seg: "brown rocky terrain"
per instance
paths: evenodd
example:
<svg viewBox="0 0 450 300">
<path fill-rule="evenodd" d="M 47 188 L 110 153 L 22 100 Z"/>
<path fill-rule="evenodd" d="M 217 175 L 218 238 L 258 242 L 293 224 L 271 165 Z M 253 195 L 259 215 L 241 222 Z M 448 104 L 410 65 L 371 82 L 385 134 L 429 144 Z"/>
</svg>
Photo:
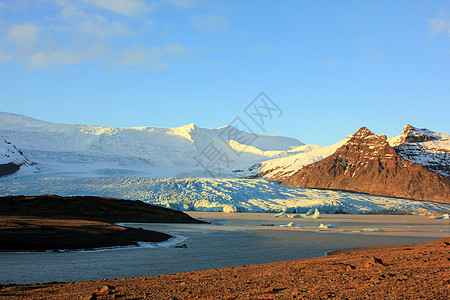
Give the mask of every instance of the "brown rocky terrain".
<svg viewBox="0 0 450 300">
<path fill-rule="evenodd" d="M 421 244 L 354 249 L 338 251 L 329 256 L 317 258 L 249 266 L 244 266 L 148 277 L 111 280 L 109 279 L 71 283 L 56 283 L 25 285 L 17 285 L 0 287 L 0 298 L 5 299 L 331 299 L 450 299 L 450 237 L 429 243 Z"/>
<path fill-rule="evenodd" d="M 450 179 L 438 174 L 423 166 L 409 161 L 401 157 L 388 143 L 385 135 L 376 135 L 363 126 L 342 146 L 331 155 L 319 161 L 304 167 L 282 182 L 285 185 L 301 187 L 350 191 L 382 196 L 432 201 L 444 203 L 450 203 Z"/>
</svg>

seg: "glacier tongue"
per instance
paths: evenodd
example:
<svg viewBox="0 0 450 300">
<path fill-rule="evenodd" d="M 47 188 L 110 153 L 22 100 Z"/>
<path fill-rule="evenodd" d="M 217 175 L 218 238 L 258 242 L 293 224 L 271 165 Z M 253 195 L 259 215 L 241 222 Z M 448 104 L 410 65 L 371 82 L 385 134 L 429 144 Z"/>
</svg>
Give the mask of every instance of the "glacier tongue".
<svg viewBox="0 0 450 300">
<path fill-rule="evenodd" d="M 188 178 L 184 179 L 166 178 L 128 177 L 81 178 L 61 177 L 48 177 L 33 175 L 35 176 L 14 176 L 0 179 L 0 196 L 22 194 L 26 195 L 55 194 L 68 196 L 73 195 L 85 195 L 111 197 L 134 200 L 138 199 L 153 204 L 181 210 L 240 212 L 280 212 L 305 214 L 312 209 L 318 209 L 322 213 L 340 213 L 363 214 L 367 213 L 388 214 L 416 214 L 449 213 L 450 205 L 421 201 L 374 196 L 352 193 L 291 187 L 280 185 L 263 180 L 233 179 L 196 179 Z"/>
</svg>

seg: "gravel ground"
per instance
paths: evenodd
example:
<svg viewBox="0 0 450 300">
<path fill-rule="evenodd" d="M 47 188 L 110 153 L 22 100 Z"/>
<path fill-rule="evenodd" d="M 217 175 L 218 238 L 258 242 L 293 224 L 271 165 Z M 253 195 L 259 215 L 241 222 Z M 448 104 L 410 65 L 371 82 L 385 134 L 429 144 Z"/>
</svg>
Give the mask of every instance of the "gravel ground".
<svg viewBox="0 0 450 300">
<path fill-rule="evenodd" d="M 326 257 L 250 266 L 245 266 L 147 277 L 112 280 L 103 280 L 72 283 L 54 283 L 31 285 L 3 286 L 0 290 L 0 298 L 5 299 L 327 299 L 331 298 L 340 299 L 450 299 L 450 237 L 429 243 L 421 244 L 354 249 L 337 251 Z"/>
</svg>

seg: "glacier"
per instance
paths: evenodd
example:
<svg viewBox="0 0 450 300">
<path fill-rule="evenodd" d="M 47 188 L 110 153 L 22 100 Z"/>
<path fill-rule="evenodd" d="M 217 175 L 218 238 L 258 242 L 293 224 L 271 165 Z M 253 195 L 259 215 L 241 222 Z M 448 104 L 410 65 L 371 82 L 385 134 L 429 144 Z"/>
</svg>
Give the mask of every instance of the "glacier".
<svg viewBox="0 0 450 300">
<path fill-rule="evenodd" d="M 181 179 L 171 178 L 135 177 L 48 177 L 41 175 L 18 175 L 0 178 L 0 196 L 15 195 L 31 195 L 54 194 L 65 196 L 84 195 L 109 197 L 133 200 L 139 200 L 152 204 L 185 211 L 246 212 L 279 212 L 304 214 L 312 209 L 316 209 L 321 213 L 372 214 L 418 214 L 422 215 L 450 213 L 450 205 L 423 201 L 383 197 L 337 191 L 312 189 L 284 186 L 277 183 L 259 179 L 225 179 L 203 178 L 185 178 Z"/>
</svg>

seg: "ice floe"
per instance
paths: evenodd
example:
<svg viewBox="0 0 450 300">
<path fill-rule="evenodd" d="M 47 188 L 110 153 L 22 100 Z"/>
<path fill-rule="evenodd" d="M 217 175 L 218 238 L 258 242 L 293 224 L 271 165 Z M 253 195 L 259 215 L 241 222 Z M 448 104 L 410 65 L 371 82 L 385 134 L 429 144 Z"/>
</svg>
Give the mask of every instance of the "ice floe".
<svg viewBox="0 0 450 300">
<path fill-rule="evenodd" d="M 364 228 L 359 231 L 364 232 L 383 232 L 385 231 L 379 228 Z"/>
<path fill-rule="evenodd" d="M 330 224 L 324 225 L 325 224 L 320 224 L 319 228 L 324 229 L 332 229 L 337 228 L 339 227 Z"/>
<path fill-rule="evenodd" d="M 449 214 L 444 214 L 440 216 L 430 216 L 429 219 L 450 219 L 450 218 Z"/>
</svg>

